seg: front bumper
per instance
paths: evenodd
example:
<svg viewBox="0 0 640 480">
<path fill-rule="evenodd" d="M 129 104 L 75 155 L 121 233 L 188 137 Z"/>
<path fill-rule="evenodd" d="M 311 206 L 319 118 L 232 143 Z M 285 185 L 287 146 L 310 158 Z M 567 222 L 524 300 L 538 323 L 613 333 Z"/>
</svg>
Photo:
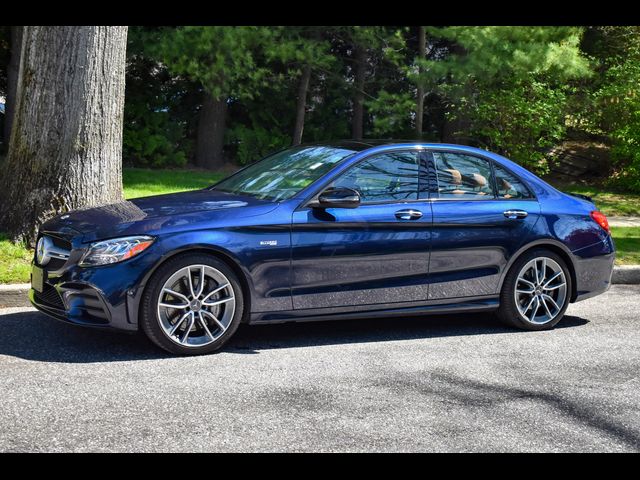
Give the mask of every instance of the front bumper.
<svg viewBox="0 0 640 480">
<path fill-rule="evenodd" d="M 137 322 L 139 304 L 146 278 L 146 274 L 155 258 L 150 255 L 142 255 L 128 261 L 116 264 L 90 268 L 79 267 L 71 261 L 58 271 L 47 272 L 42 293 L 30 288 L 29 299 L 33 306 L 42 312 L 54 318 L 72 324 L 92 327 L 134 331 L 138 329 Z"/>
<path fill-rule="evenodd" d="M 137 326 L 127 322 L 119 321 L 112 313 L 114 309 L 106 302 L 100 292 L 90 285 L 71 285 L 62 283 L 58 285 L 45 282 L 43 293 L 31 288 L 29 292 L 29 299 L 33 306 L 42 312 L 58 320 L 77 325 L 93 327 L 126 330 L 136 330 Z"/>
</svg>

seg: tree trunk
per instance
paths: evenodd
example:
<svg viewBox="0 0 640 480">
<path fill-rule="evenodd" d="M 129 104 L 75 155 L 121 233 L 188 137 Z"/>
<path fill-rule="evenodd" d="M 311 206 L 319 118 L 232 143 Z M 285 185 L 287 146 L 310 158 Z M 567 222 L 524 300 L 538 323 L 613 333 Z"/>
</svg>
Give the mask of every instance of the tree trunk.
<svg viewBox="0 0 640 480">
<path fill-rule="evenodd" d="M 422 138 L 423 130 L 424 103 L 425 91 L 422 76 L 423 71 L 422 67 L 419 67 L 419 78 L 417 90 L 415 126 L 416 130 L 416 134 L 418 138 Z M 426 31 L 424 26 L 420 26 L 418 36 L 419 45 L 418 48 L 418 56 L 421 60 L 426 58 Z"/>
<path fill-rule="evenodd" d="M 311 65 L 306 65 L 303 70 L 300 80 L 297 99 L 296 118 L 292 145 L 298 145 L 302 143 L 302 139 L 304 127 L 306 104 L 307 94 L 311 76 Z"/>
<path fill-rule="evenodd" d="M 364 95 L 366 68 L 366 49 L 362 47 L 356 47 L 354 60 L 355 62 L 355 90 L 353 100 L 352 136 L 356 140 L 362 140 L 363 136 L 364 106 Z"/>
<path fill-rule="evenodd" d="M 4 137 L 4 142 L 8 145 L 10 138 L 11 127 L 15 109 L 16 93 L 20 61 L 20 55 L 22 44 L 22 26 L 11 26 L 11 54 L 7 74 L 7 90 L 5 114 Z"/>
<path fill-rule="evenodd" d="M 23 39 L 12 131 L 8 154 L 0 184 L 0 229 L 16 240 L 26 240 L 33 245 L 39 224 L 56 214 L 74 209 L 90 207 L 122 200 L 122 136 L 125 72 L 125 58 L 127 27 L 119 26 L 26 26 L 23 30 Z"/>
<path fill-rule="evenodd" d="M 224 163 L 223 152 L 225 127 L 226 125 L 227 101 L 227 97 L 222 97 L 215 99 L 209 93 L 205 93 L 203 101 L 203 105 L 199 115 L 197 136 L 196 155 L 196 164 L 202 168 L 213 169 L 221 167 Z"/>
</svg>

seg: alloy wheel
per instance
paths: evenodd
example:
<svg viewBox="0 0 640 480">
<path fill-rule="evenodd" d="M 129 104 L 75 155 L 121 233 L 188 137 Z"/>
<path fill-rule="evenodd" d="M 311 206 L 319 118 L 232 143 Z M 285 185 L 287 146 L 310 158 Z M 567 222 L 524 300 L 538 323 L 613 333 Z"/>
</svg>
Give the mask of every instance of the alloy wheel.
<svg viewBox="0 0 640 480">
<path fill-rule="evenodd" d="M 530 323 L 540 325 L 550 322 L 557 317 L 564 308 L 567 297 L 567 283 L 564 271 L 556 261 L 547 257 L 538 257 L 531 260 L 524 265 L 517 276 L 514 295 L 517 308 L 519 313 L 524 320 Z"/>
<path fill-rule="evenodd" d="M 160 326 L 167 337 L 175 343 L 184 347 L 200 347 L 210 344 L 222 336 L 229 327 L 233 318 L 235 310 L 235 295 L 229 279 L 220 271 L 208 265 L 189 265 L 180 269 L 170 276 L 164 284 L 159 295 L 157 305 L 157 315 Z"/>
</svg>

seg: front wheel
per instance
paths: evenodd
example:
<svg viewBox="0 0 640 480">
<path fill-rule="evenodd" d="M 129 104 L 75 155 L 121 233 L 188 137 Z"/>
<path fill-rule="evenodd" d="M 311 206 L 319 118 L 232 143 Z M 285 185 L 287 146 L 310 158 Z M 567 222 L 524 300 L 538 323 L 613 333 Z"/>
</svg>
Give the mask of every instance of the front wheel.
<svg viewBox="0 0 640 480">
<path fill-rule="evenodd" d="M 175 354 L 194 355 L 211 353 L 220 348 L 233 334 L 241 322 L 244 306 L 242 290 L 237 276 L 226 264 L 213 256 L 205 254 L 188 254 L 171 259 L 157 270 L 150 280 L 144 293 L 140 321 L 141 327 L 151 341 L 163 349 Z"/>
<path fill-rule="evenodd" d="M 499 318 L 507 325 L 528 330 L 541 330 L 553 328 L 562 318 L 568 306 L 572 289 L 570 273 L 564 260 L 558 255 L 553 252 L 543 249 L 536 249 L 524 255 L 516 261 L 509 271 L 503 284 L 500 299 L 500 306 L 497 313 Z"/>
</svg>

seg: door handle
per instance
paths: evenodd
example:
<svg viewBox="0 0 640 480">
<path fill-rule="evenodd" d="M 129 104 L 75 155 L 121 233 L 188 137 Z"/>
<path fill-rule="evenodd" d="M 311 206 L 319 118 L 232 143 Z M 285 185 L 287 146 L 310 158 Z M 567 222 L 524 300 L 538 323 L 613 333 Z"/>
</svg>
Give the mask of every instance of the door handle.
<svg viewBox="0 0 640 480">
<path fill-rule="evenodd" d="M 526 211 L 520 210 L 508 210 L 503 212 L 504 216 L 510 219 L 522 219 L 526 217 L 527 217 L 528 213 Z"/>
<path fill-rule="evenodd" d="M 400 210 L 396 212 L 395 213 L 396 218 L 400 220 L 415 220 L 420 219 L 423 215 L 421 211 L 411 209 L 407 209 L 405 210 Z"/>
</svg>

